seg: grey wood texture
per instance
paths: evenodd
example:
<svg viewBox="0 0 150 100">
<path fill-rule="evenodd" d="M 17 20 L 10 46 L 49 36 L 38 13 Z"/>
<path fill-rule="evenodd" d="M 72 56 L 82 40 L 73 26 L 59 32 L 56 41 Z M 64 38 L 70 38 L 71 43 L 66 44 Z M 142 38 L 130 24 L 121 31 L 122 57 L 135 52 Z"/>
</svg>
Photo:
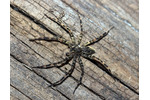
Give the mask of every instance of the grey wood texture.
<svg viewBox="0 0 150 100">
<path fill-rule="evenodd" d="M 11 63 L 10 90 L 11 100 L 79 100 L 100 100 L 104 99 L 109 100 L 138 100 L 139 84 L 139 26 L 139 17 L 138 0 L 10 0 L 10 52 L 11 54 L 10 59 Z M 93 48 L 96 50 L 95 56 L 99 58 L 107 64 L 112 72 L 120 81 L 116 81 L 110 76 L 105 72 L 89 61 L 83 58 L 82 58 L 84 66 L 85 72 L 82 83 L 73 95 L 73 91 L 77 84 L 77 80 L 79 80 L 81 72 L 79 65 L 77 63 L 76 68 L 71 77 L 67 79 L 64 83 L 56 87 L 47 87 L 52 83 L 60 79 L 70 68 L 71 63 L 59 69 L 58 68 L 46 69 L 33 69 L 32 67 L 43 65 L 56 62 L 61 60 L 65 58 L 65 53 L 70 50 L 66 46 L 59 43 L 53 42 L 50 43 L 42 41 L 36 42 L 31 42 L 28 40 L 32 38 L 44 37 L 42 36 L 52 37 L 56 35 L 60 35 L 70 41 L 70 36 L 59 26 L 51 20 L 44 16 L 44 13 L 51 17 L 55 18 L 60 16 L 60 14 L 64 12 L 65 15 L 62 19 L 64 24 L 68 26 L 72 30 L 74 35 L 78 38 L 80 31 L 80 24 L 78 16 L 76 10 L 78 10 L 81 17 L 82 18 L 84 34 L 82 42 L 83 44 L 88 41 L 100 35 L 106 31 L 112 26 L 116 27 L 110 31 L 109 35 L 99 42 L 91 46 Z"/>
</svg>

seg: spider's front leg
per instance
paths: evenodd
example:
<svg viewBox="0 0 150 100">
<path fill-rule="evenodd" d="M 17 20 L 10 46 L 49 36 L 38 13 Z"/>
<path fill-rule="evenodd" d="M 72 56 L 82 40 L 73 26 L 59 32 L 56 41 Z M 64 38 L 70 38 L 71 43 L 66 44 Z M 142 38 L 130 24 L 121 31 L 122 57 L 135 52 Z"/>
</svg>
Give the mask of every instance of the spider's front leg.
<svg viewBox="0 0 150 100">
<path fill-rule="evenodd" d="M 45 65 L 33 67 L 31 68 L 38 68 L 42 69 L 55 68 L 53 67 L 58 68 L 62 67 L 67 64 L 68 64 L 71 59 L 73 58 L 72 55 L 69 55 L 69 56 L 62 60 L 58 62 L 49 64 L 47 65 Z"/>
<path fill-rule="evenodd" d="M 45 16 L 56 23 L 68 33 L 71 38 L 72 42 L 75 43 L 75 39 L 72 32 L 67 26 L 63 24 L 63 21 L 61 21 L 61 17 L 62 19 L 64 17 L 64 13 L 60 15 L 59 19 L 49 17 L 49 16 L 45 14 Z"/>
<path fill-rule="evenodd" d="M 67 74 L 66 72 L 66 75 L 60 79 L 60 80 L 56 82 L 51 84 L 49 87 L 54 86 L 60 85 L 62 83 L 69 77 L 70 77 L 73 72 L 75 68 L 76 60 L 78 58 L 74 57 L 73 60 L 71 68 L 68 72 Z"/>
<path fill-rule="evenodd" d="M 54 41 L 57 42 L 61 43 L 68 46 L 69 48 L 70 46 L 69 40 L 68 42 L 66 39 L 59 37 L 55 36 L 57 37 L 47 38 L 49 37 L 37 38 L 33 39 L 29 39 L 29 41 L 41 41 L 54 42 Z"/>
<path fill-rule="evenodd" d="M 74 91 L 73 90 L 73 94 L 74 94 L 76 90 L 79 86 L 80 84 L 81 86 L 83 76 L 84 74 L 84 68 L 83 63 L 80 57 L 78 57 L 78 61 L 81 69 L 81 76 L 79 82 L 76 87 Z"/>
<path fill-rule="evenodd" d="M 98 42 L 106 36 L 107 36 L 111 29 L 115 28 L 113 27 L 112 27 L 106 32 L 105 32 L 101 35 L 99 37 L 87 42 L 85 45 L 86 46 L 88 46 L 94 44 Z"/>
<path fill-rule="evenodd" d="M 80 25 L 81 31 L 78 41 L 78 45 L 81 43 L 83 35 L 83 27 L 81 18 L 78 12 L 78 16 L 80 21 Z"/>
</svg>

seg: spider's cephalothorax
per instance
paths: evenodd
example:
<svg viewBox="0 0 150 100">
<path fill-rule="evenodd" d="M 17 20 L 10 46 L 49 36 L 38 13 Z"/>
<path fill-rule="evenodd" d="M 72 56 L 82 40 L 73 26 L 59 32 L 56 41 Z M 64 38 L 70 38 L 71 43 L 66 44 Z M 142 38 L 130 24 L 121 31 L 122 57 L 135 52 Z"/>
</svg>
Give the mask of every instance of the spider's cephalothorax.
<svg viewBox="0 0 150 100">
<path fill-rule="evenodd" d="M 79 56 L 88 55 L 86 56 L 94 54 L 96 52 L 94 50 L 90 48 L 91 47 L 77 45 L 77 46 L 72 47 L 70 50 L 70 52 L 71 52 L 76 55 Z"/>
<path fill-rule="evenodd" d="M 88 42 L 84 45 L 80 46 L 81 40 L 82 40 L 83 32 L 82 21 L 79 15 L 81 31 L 81 33 L 77 42 L 76 44 L 75 39 L 75 38 L 72 32 L 68 27 L 61 23 L 63 22 L 58 18 L 59 19 L 52 18 L 48 16 L 45 13 L 45 16 L 56 23 L 61 27 L 70 35 L 71 41 L 67 41 L 66 39 L 62 37 L 56 36 L 52 38 L 45 37 L 43 38 L 30 39 L 30 41 L 35 41 L 39 40 L 51 42 L 56 41 L 54 42 L 59 42 L 67 46 L 70 50 L 70 52 L 66 53 L 66 58 L 61 61 L 57 62 L 58 63 L 53 63 L 46 65 L 34 67 L 32 68 L 39 68 L 43 69 L 54 68 L 54 67 L 58 68 L 62 67 L 67 64 L 73 59 L 71 69 L 67 72 L 65 76 L 63 77 L 58 81 L 50 85 L 51 86 L 55 86 L 59 85 L 65 81 L 68 77 L 70 77 L 73 72 L 74 71 L 76 62 L 78 62 L 80 66 L 81 70 L 81 75 L 80 80 L 79 80 L 77 85 L 73 93 L 75 92 L 79 85 L 81 85 L 82 80 L 84 73 L 84 68 L 83 63 L 81 59 L 81 57 L 82 57 L 88 60 L 100 63 L 102 66 L 103 64 L 102 69 L 106 69 L 104 70 L 109 71 L 106 67 L 107 67 L 105 63 L 98 58 L 92 55 L 93 53 L 94 55 L 95 51 L 89 47 L 89 46 L 98 42 L 106 36 L 113 27 L 109 30 L 98 37 Z M 60 17 L 62 18 L 64 15 L 64 14 Z"/>
</svg>

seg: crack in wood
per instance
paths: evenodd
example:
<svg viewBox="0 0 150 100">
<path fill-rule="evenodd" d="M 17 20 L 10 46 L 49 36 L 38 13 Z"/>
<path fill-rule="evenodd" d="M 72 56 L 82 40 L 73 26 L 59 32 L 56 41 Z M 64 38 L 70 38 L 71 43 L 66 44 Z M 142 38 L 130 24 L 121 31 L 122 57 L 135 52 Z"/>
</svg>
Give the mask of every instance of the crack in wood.
<svg viewBox="0 0 150 100">
<path fill-rule="evenodd" d="M 140 94 L 134 89 L 134 88 L 130 86 L 121 79 L 109 72 L 108 70 L 104 69 L 106 67 L 102 65 L 102 64 L 91 59 L 87 59 L 89 60 L 93 63 L 97 65 L 97 66 L 108 74 L 119 82 L 132 91 L 138 95 Z"/>
<path fill-rule="evenodd" d="M 82 83 L 81 84 L 82 86 L 86 88 L 93 93 L 98 96 L 102 99 L 105 100 L 105 97 L 101 95 L 89 88 L 85 85 Z M 21 40 L 17 38 L 13 33 L 10 33 L 14 36 L 15 36 L 15 38 L 19 40 L 19 42 L 20 40 L 22 44 L 23 43 L 24 44 L 32 50 L 34 51 L 32 48 Z M 11 54 L 12 58 L 13 57 L 21 63 L 21 62 L 23 63 L 25 62 L 23 62 L 15 57 L 15 56 Z M 35 51 L 36 55 L 37 54 L 49 62 L 46 58 L 42 57 L 40 54 Z M 73 78 L 77 83 L 78 81 L 78 80 L 72 76 L 70 77 Z M 60 70 L 65 73 L 67 72 L 61 69 Z M 94 79 L 96 78 L 94 78 L 91 76 L 85 73 L 87 75 L 90 77 L 92 77 Z M 119 94 L 116 93 L 115 91 L 111 90 L 112 91 L 117 94 L 118 96 Z M 121 93 L 120 96 L 119 97 L 121 96 L 122 99 L 123 98 L 124 98 L 123 96 L 122 98 Z M 71 66 L 70 62 L 69 65 Z M 76 69 L 80 72 L 77 68 Z M 43 46 L 45 47 L 44 44 Z M 41 43 L 41 45 L 42 45 L 42 44 Z M 30 68 L 30 70 L 31 70 L 31 69 Z M 98 81 L 98 83 L 99 83 L 99 82 Z M 51 83 L 50 82 L 50 84 L 51 84 Z M 100 84 L 101 84 L 101 83 L 100 82 Z"/>
<path fill-rule="evenodd" d="M 42 25 L 44 24 L 39 20 L 29 14 L 25 11 L 19 7 L 15 5 L 11 4 L 10 5 L 11 8 L 25 16 L 25 17 L 29 19 L 35 23 L 40 27 L 44 29 L 51 34 L 55 36 L 62 37 L 61 35 L 57 34 L 55 34 L 57 33 L 52 30 L 46 27 L 46 25 Z"/>
<path fill-rule="evenodd" d="M 54 32 L 51 30 L 50 30 L 43 25 L 43 23 L 38 20 L 37 20 L 32 16 L 30 15 L 22 9 L 16 6 L 11 4 L 10 7 L 20 13 L 28 18 L 39 26 L 44 29 L 50 33 L 55 36 L 56 36 L 58 35 L 54 33 L 56 32 Z M 124 82 L 120 79 L 115 76 L 112 77 L 115 77 L 117 81 L 118 81 L 126 87 L 130 89 L 132 91 L 138 95 L 140 94 L 136 91 L 136 90 L 129 86 Z M 100 95 L 91 89 L 87 87 L 83 84 L 81 85 L 83 86 L 89 90 L 93 93 L 99 96 L 100 98 L 101 96 Z M 109 73 L 102 69 L 104 71 L 111 76 L 110 73 Z M 17 61 L 24 63 L 22 61 L 18 60 Z M 72 78 L 77 81 L 77 78 L 76 80 L 73 76 Z M 15 56 L 13 55 L 11 54 L 11 56 Z M 34 51 L 31 47 L 29 48 L 32 49 Z M 62 71 L 64 70 L 59 69 Z M 42 57 L 42 58 L 46 59 L 43 57 Z M 23 43 L 25 44 L 24 41 Z M 28 44 L 27 46 L 29 47 Z M 102 95 L 102 97 L 101 100 L 103 97 Z M 41 75 L 40 77 L 42 77 Z M 49 81 L 48 83 L 50 83 Z M 36 54 L 36 51 L 35 52 Z"/>
<path fill-rule="evenodd" d="M 53 84 L 51 82 L 41 75 L 39 74 L 34 70 L 32 70 L 27 67 L 26 66 L 29 66 L 22 61 L 16 57 L 12 54 L 10 54 L 10 56 L 20 63 L 24 65 L 25 65 L 26 68 L 31 71 L 33 72 L 44 80 L 50 84 Z M 55 89 L 51 87 L 54 91 L 56 91 L 66 98 L 66 99 L 70 100 L 72 100 L 60 91 L 57 89 Z"/>
<path fill-rule="evenodd" d="M 50 63 L 49 60 L 48 60 L 41 55 L 37 52 L 24 42 L 18 38 L 11 32 L 10 32 L 14 37 L 20 41 L 29 48 L 35 53 L 40 56 L 40 57 L 44 59 Z"/>
<path fill-rule="evenodd" d="M 11 84 L 9 85 L 18 91 L 26 97 L 31 100 L 33 100 L 31 98 L 21 91 L 17 88 Z"/>
<path fill-rule="evenodd" d="M 105 98 L 101 95 L 97 93 L 83 84 L 82 82 L 81 84 L 82 86 L 86 88 L 94 94 L 98 96 L 103 100 L 105 100 Z M 32 70 L 28 68 L 30 71 L 32 71 L 42 78 L 43 79 L 49 83 L 51 84 L 53 84 L 41 75 L 39 74 L 34 70 Z M 10 54 L 14 59 L 23 64 L 26 65 L 25 67 L 27 68 L 26 66 L 29 66 L 27 65 L 22 61 L 16 57 L 12 54 Z M 32 50 L 32 48 L 30 47 L 25 43 L 21 40 L 19 39 L 15 36 L 16 38 L 28 47 Z M 71 79 L 72 78 L 77 82 L 79 81 L 71 75 Z M 67 73 L 67 72 L 61 69 L 60 69 L 62 72 Z M 71 66 L 70 62 L 69 65 Z M 36 52 L 35 52 L 35 53 L 39 54 Z M 40 53 L 39 56 L 41 56 Z M 47 60 L 46 57 L 45 60 Z M 33 51 L 34 51 L 34 50 L 33 49 Z M 58 90 L 57 89 L 57 91 L 58 91 Z"/>
</svg>

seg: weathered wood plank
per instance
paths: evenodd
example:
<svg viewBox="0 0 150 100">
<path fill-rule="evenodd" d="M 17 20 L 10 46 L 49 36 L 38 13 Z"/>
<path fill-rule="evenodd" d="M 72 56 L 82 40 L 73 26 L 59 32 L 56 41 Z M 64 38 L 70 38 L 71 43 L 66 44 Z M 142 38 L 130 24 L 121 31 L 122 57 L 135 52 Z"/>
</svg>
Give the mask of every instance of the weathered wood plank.
<svg viewBox="0 0 150 100">
<path fill-rule="evenodd" d="M 101 1 L 93 0 L 86 1 L 78 0 L 37 0 L 11 0 L 11 31 L 10 29 L 11 35 L 11 86 L 12 84 L 11 91 L 12 89 L 11 96 L 12 100 L 15 98 L 21 99 L 48 100 L 70 99 L 77 100 L 94 100 L 107 99 L 122 100 L 126 99 L 137 100 L 138 98 L 138 1 L 121 1 L 111 0 L 113 1 L 105 0 Z M 69 78 L 61 85 L 55 88 L 45 88 L 50 84 L 60 79 L 64 74 L 64 72 L 67 72 L 71 65 L 67 65 L 60 69 L 53 68 L 55 69 L 42 70 L 38 69 L 34 70 L 30 67 L 47 64 L 52 62 L 56 62 L 61 60 L 65 57 L 65 53 L 68 51 L 67 47 L 58 43 L 53 43 L 41 42 L 33 43 L 27 40 L 31 38 L 46 36 L 52 37 L 56 34 L 60 35 L 69 40 L 69 35 L 60 27 L 55 23 L 44 16 L 44 14 L 48 14 L 48 16 L 55 17 L 54 15 L 59 16 L 63 11 L 65 14 L 64 18 L 62 19 L 69 28 L 71 28 L 76 36 L 80 33 L 79 20 L 76 10 L 78 10 L 81 16 L 83 23 L 83 27 L 85 32 L 82 43 L 84 43 L 99 35 L 108 30 L 111 26 L 115 27 L 104 40 L 92 46 L 96 51 L 95 56 L 100 57 L 109 66 L 111 71 L 115 75 L 120 79 L 122 83 L 115 81 L 106 73 L 93 64 L 88 61 L 84 59 L 83 60 L 85 68 L 85 73 L 82 84 L 77 90 L 74 95 L 72 92 L 77 84 L 76 79 L 79 79 L 81 72 L 77 63 L 76 69 L 71 78 Z M 20 92 L 22 94 L 19 96 Z"/>
</svg>

